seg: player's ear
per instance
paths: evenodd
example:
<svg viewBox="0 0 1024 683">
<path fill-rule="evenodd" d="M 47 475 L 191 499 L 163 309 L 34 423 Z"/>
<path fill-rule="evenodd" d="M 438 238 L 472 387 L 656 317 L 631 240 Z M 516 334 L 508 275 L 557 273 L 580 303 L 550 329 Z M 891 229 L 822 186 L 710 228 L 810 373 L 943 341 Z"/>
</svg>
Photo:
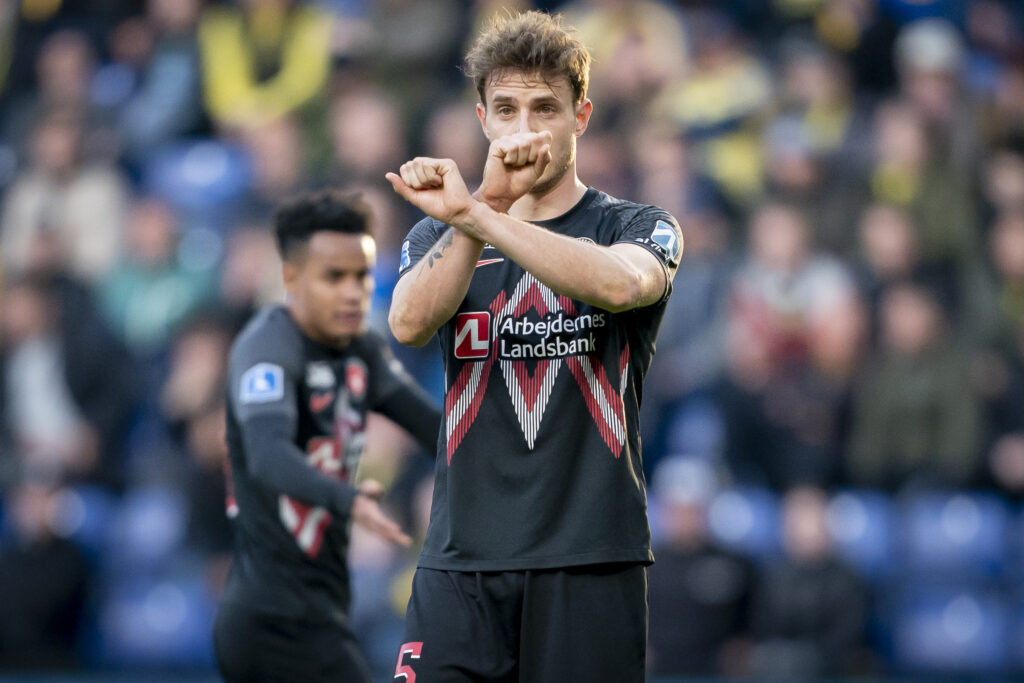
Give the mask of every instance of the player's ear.
<svg viewBox="0 0 1024 683">
<path fill-rule="evenodd" d="M 298 277 L 299 271 L 297 264 L 288 259 L 282 261 L 282 276 L 284 285 L 287 290 L 291 291 L 294 287 Z"/>
<path fill-rule="evenodd" d="M 477 103 L 476 108 L 476 113 L 481 125 L 483 131 L 486 138 L 490 140 L 486 127 L 486 118 L 487 114 L 485 105 L 481 103 Z"/>
<path fill-rule="evenodd" d="M 574 133 L 578 137 L 584 133 L 588 126 L 593 109 L 593 104 L 589 99 L 585 99 L 576 106 L 576 120 Z"/>
</svg>

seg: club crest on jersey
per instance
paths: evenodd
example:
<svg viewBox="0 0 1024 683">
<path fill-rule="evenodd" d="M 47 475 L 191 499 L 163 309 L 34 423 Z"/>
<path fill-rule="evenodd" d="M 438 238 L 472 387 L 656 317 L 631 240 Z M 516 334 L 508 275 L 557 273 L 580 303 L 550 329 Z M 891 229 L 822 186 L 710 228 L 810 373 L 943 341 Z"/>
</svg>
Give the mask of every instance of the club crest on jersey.
<svg viewBox="0 0 1024 683">
<path fill-rule="evenodd" d="M 677 232 L 672 225 L 663 220 L 658 220 L 651 235 L 651 240 L 660 247 L 671 262 L 676 262 L 679 256 L 680 244 Z"/>
<path fill-rule="evenodd" d="M 346 386 L 354 400 L 362 400 L 366 394 L 368 383 L 368 377 L 367 368 L 364 362 L 356 358 L 348 359 L 345 370 Z"/>
<path fill-rule="evenodd" d="M 306 371 L 306 382 L 307 386 L 313 389 L 332 389 L 336 384 L 336 379 L 333 371 L 329 363 L 320 361 L 307 364 Z"/>
<path fill-rule="evenodd" d="M 478 312 L 460 313 L 456 316 L 455 325 L 455 333 L 454 354 L 457 359 L 483 359 L 488 357 L 490 353 L 490 312 Z"/>
<path fill-rule="evenodd" d="M 284 374 L 281 366 L 269 363 L 260 363 L 250 368 L 242 375 L 240 390 L 240 400 L 242 404 L 257 403 L 266 403 L 280 400 L 284 395 Z"/>
</svg>

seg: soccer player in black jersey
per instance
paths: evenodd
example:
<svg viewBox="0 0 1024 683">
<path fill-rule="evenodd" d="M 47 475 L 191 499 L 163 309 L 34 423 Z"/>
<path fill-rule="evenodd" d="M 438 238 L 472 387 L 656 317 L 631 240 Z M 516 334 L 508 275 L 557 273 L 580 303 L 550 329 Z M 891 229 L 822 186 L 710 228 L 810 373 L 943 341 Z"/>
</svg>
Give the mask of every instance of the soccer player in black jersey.
<svg viewBox="0 0 1024 683">
<path fill-rule="evenodd" d="M 366 412 L 372 410 L 387 416 L 411 432 L 426 449 L 436 449 L 441 413 L 389 354 L 384 339 L 366 329 L 376 248 L 368 229 L 368 215 L 358 200 L 329 191 L 304 195 L 281 207 L 275 218 L 275 232 L 282 259 L 287 302 L 261 311 L 241 332 L 230 353 L 227 434 L 230 453 L 229 514 L 234 520 L 236 553 L 215 625 L 215 649 L 221 673 L 229 681 L 298 681 L 366 682 L 371 676 L 346 619 L 350 599 L 347 568 L 348 524 L 352 521 L 390 541 L 407 546 L 410 540 L 379 508 L 380 484 L 368 481 L 356 486 L 352 481 L 363 449 Z"/>
<path fill-rule="evenodd" d="M 419 346 L 438 333 L 446 368 L 447 388 L 430 523 L 415 578 L 394 679 L 406 683 L 481 681 L 625 683 L 644 680 L 647 620 L 646 567 L 652 560 L 638 428 L 641 390 L 682 248 L 682 235 L 674 218 L 660 208 L 616 199 L 583 184 L 577 177 L 574 146 L 587 127 L 593 106 L 586 96 L 589 54 L 555 18 L 537 11 L 502 17 L 473 44 L 464 64 L 481 97 L 476 110 L 490 145 L 481 187 L 471 195 L 452 160 L 416 158 L 388 176 L 396 192 L 430 216 L 412 228 L 405 243 L 389 321 L 397 340 Z"/>
</svg>

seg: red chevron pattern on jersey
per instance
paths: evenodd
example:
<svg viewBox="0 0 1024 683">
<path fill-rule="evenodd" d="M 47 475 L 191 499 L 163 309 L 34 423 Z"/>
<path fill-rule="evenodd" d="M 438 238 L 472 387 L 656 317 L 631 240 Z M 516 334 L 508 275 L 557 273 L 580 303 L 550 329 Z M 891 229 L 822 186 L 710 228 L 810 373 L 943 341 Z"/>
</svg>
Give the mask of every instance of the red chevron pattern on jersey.
<svg viewBox="0 0 1024 683">
<path fill-rule="evenodd" d="M 620 457 L 625 440 L 625 419 L 623 402 L 621 396 L 610 384 L 607 373 L 596 354 L 567 358 L 567 363 L 582 391 L 584 400 L 593 419 L 604 441 L 616 458 Z"/>
<path fill-rule="evenodd" d="M 531 374 L 524 360 L 501 360 L 500 364 L 509 394 L 528 448 L 532 450 L 558 373 L 562 366 L 564 359 L 539 360 Z M 509 316 L 518 317 L 525 315 L 531 309 L 535 310 L 542 318 L 550 312 L 560 312 L 562 308 L 558 297 L 529 273 L 525 273 L 508 302 L 497 310 L 495 325 L 497 329 L 503 319 Z"/>
<path fill-rule="evenodd" d="M 448 389 L 445 400 L 446 434 L 446 451 L 447 461 L 450 466 L 453 455 L 478 415 L 492 369 L 494 355 L 493 350 L 485 360 L 464 363 L 455 381 Z M 496 318 L 498 311 L 505 306 L 506 294 L 502 290 L 491 305 L 492 318 Z M 492 330 L 491 338 L 493 346 L 496 336 Z"/>
<path fill-rule="evenodd" d="M 295 538 L 298 545 L 310 558 L 316 558 L 319 554 L 323 541 L 325 532 L 332 522 L 332 515 L 324 508 L 304 505 L 282 494 L 279 498 L 279 516 L 285 526 Z"/>
<path fill-rule="evenodd" d="M 623 397 L 628 376 L 629 347 L 626 343 L 620 356 L 620 388 L 618 392 L 611 385 L 607 372 L 596 354 L 570 357 L 566 360 L 570 370 L 580 388 L 585 402 L 599 432 L 615 458 L 621 457 L 625 438 L 625 427 L 626 423 Z M 569 313 L 575 315 L 575 308 L 571 300 L 563 296 L 558 298 L 561 306 Z"/>
</svg>

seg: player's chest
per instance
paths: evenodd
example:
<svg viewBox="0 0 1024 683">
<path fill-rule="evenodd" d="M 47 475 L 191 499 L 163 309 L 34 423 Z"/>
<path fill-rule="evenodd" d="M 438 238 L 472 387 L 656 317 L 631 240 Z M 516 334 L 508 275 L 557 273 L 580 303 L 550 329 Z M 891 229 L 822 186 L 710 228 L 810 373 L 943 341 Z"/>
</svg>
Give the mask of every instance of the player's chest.
<svg viewBox="0 0 1024 683">
<path fill-rule="evenodd" d="M 488 249 L 483 253 L 466 296 L 448 329 L 450 354 L 457 360 L 546 360 L 601 353 L 613 332 L 613 316 L 608 312 L 557 293 L 496 250 Z"/>
<path fill-rule="evenodd" d="M 339 430 L 349 432 L 362 430 L 368 405 L 370 389 L 370 378 L 367 363 L 359 357 L 351 356 L 342 358 L 323 358 L 307 360 L 299 386 L 299 397 L 307 428 L 314 433 L 324 435 L 335 435 Z"/>
<path fill-rule="evenodd" d="M 550 290 L 542 286 L 536 293 L 531 291 L 535 279 L 498 249 L 488 244 L 483 250 L 476 263 L 463 308 L 470 307 L 474 309 L 493 309 L 503 302 L 515 301 L 520 303 L 525 296 L 531 303 L 538 294 L 543 298 L 551 300 Z M 606 246 L 615 243 L 617 229 L 609 220 L 578 220 L 567 226 L 562 226 L 555 232 L 567 238 L 588 244 Z M 578 268 L 585 269 L 585 264 L 581 262 Z"/>
</svg>

